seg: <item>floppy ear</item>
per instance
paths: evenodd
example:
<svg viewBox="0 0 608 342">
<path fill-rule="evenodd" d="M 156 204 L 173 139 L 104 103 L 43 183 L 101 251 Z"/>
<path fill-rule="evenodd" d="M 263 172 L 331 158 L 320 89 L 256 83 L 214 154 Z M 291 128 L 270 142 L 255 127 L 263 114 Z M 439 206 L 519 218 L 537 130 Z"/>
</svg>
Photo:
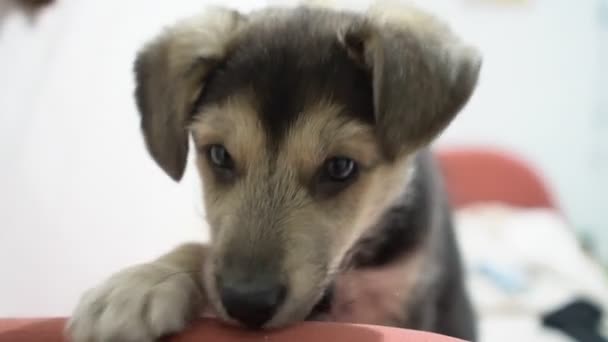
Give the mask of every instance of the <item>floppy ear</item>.
<svg viewBox="0 0 608 342">
<path fill-rule="evenodd" d="M 230 45 L 246 18 L 235 11 L 221 8 L 211 8 L 202 15 L 184 20 L 167 29 L 158 37 L 143 48 L 136 58 L 134 69 L 136 77 L 136 86 L 135 95 L 141 118 L 141 126 L 148 151 L 160 167 L 176 181 L 180 181 L 185 169 L 188 150 L 188 140 L 187 125 L 194 109 L 193 107 L 203 88 L 206 76 L 225 56 Z"/>
<path fill-rule="evenodd" d="M 393 157 L 427 144 L 443 130 L 466 103 L 470 97 L 476 85 L 481 65 L 481 57 L 475 49 L 465 44 L 437 19 L 415 8 L 414 7 L 372 9 L 363 21 L 356 22 L 340 33 L 340 39 L 346 47 L 351 57 L 368 68 L 372 74 L 375 111 L 378 133 L 382 140 L 389 155 Z"/>
</svg>

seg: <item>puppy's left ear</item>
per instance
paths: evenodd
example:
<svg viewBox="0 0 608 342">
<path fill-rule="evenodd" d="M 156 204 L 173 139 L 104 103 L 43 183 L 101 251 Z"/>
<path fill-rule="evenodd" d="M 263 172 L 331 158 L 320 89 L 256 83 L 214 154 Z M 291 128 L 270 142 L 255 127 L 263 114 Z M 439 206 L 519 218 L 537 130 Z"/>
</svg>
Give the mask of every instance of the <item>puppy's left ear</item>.
<svg viewBox="0 0 608 342">
<path fill-rule="evenodd" d="M 442 23 L 437 19 L 417 9 L 409 8 L 386 8 L 372 9 L 364 20 L 354 23 L 339 34 L 341 39 L 352 58 L 370 70 L 372 75 L 376 123 L 378 132 L 390 157 L 409 152 L 428 143 L 445 128 L 468 101 L 476 85 L 481 66 L 481 58 L 477 50 L 465 44 Z"/>
</svg>

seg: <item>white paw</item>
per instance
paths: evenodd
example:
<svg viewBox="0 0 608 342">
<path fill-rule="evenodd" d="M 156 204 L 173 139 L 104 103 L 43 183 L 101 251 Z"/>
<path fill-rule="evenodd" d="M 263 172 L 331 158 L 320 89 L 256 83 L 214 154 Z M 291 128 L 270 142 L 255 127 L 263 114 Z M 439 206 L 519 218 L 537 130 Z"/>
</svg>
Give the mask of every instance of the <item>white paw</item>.
<svg viewBox="0 0 608 342">
<path fill-rule="evenodd" d="M 153 342 L 164 336 L 182 330 L 189 321 L 198 315 L 203 299 L 201 291 L 193 280 L 191 274 L 180 272 L 164 265 L 144 264 L 127 269 L 116 274 L 99 286 L 88 291 L 83 295 L 67 327 L 67 334 L 73 342 Z"/>
</svg>

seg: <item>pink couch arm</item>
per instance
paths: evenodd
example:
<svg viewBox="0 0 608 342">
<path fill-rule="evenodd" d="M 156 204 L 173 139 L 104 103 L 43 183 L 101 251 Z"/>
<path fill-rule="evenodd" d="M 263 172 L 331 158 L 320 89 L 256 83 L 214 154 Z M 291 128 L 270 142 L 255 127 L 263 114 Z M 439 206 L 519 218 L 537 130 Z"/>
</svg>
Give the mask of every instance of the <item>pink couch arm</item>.
<svg viewBox="0 0 608 342">
<path fill-rule="evenodd" d="M 393 328 L 363 325 L 356 325 L 332 323 L 318 323 L 308 322 L 286 329 L 274 331 L 272 333 L 264 332 L 253 333 L 227 327 L 213 320 L 202 320 L 183 333 L 170 339 L 171 342 L 198 342 L 202 341 L 225 342 L 285 342 L 290 341 L 294 342 L 303 341 L 320 342 L 324 341 L 367 342 L 458 342 L 459 340 L 448 337 L 422 332 Z M 65 318 L 55 318 L 53 319 L 18 320 L 0 320 L 0 342 L 69 342 L 62 337 Z"/>
</svg>

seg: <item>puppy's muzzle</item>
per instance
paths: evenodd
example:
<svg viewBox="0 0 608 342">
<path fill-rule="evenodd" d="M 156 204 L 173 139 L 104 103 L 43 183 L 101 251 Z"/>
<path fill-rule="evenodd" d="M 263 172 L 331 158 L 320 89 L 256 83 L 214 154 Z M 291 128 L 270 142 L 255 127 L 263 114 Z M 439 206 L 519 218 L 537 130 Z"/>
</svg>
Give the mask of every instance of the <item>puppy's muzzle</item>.
<svg viewBox="0 0 608 342">
<path fill-rule="evenodd" d="M 272 318 L 285 299 L 287 291 L 287 287 L 279 281 L 271 277 L 255 276 L 254 278 L 244 279 L 239 279 L 227 277 L 218 277 L 218 288 L 221 300 L 225 310 L 229 316 L 245 326 L 254 329 L 260 328 Z"/>
</svg>

